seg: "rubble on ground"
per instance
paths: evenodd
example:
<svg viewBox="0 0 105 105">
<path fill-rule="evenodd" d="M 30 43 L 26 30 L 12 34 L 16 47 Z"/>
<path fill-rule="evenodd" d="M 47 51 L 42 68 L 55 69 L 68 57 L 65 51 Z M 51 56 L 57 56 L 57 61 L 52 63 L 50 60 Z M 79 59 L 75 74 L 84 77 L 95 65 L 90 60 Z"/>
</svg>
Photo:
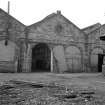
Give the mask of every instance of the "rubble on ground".
<svg viewBox="0 0 105 105">
<path fill-rule="evenodd" d="M 73 88 L 73 86 L 70 88 L 66 88 L 66 87 L 56 83 L 52 82 L 48 84 L 40 83 L 34 83 L 22 81 L 11 80 L 4 83 L 3 82 L 1 86 L 0 84 L 0 105 L 105 105 L 105 96 L 102 96 L 98 94 L 97 93 L 95 90 L 87 89 L 76 90 L 76 88 Z"/>
</svg>

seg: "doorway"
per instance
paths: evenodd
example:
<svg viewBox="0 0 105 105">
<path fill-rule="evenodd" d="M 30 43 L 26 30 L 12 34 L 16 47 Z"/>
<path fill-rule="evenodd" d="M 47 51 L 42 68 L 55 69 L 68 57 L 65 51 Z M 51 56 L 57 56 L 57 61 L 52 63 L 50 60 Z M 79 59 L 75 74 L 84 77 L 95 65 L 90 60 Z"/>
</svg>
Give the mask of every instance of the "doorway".
<svg viewBox="0 0 105 105">
<path fill-rule="evenodd" d="M 104 55 L 102 54 L 98 54 L 98 72 L 102 72 L 102 68 Z"/>
<path fill-rule="evenodd" d="M 35 45 L 32 50 L 32 64 L 31 68 L 32 72 L 50 72 L 50 68 L 51 64 L 50 66 L 51 58 L 51 52 L 47 44 L 43 43 L 38 43 L 40 44 Z"/>
</svg>

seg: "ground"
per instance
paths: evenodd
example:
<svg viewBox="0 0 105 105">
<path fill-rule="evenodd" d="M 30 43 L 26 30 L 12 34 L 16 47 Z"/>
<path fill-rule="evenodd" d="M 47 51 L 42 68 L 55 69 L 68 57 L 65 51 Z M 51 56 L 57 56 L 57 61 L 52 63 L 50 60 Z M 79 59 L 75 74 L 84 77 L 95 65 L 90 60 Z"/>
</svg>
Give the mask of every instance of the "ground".
<svg viewBox="0 0 105 105">
<path fill-rule="evenodd" d="M 1 73 L 0 76 L 0 105 L 105 105 L 105 76 L 101 73 L 80 73 L 64 74 L 46 73 Z"/>
</svg>

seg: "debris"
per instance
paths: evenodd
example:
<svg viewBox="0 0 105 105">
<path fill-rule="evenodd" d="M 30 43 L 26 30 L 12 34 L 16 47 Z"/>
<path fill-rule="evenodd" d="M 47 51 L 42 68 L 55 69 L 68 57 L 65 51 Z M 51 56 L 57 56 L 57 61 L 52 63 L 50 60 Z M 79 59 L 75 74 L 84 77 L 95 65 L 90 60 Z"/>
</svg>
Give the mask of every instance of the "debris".
<svg viewBox="0 0 105 105">
<path fill-rule="evenodd" d="M 95 91 L 87 90 L 82 90 L 78 91 L 74 89 L 72 88 L 74 87 L 69 88 L 59 85 L 60 84 L 55 85 L 54 83 L 50 83 L 46 85 L 47 84 L 37 83 L 26 82 L 24 81 L 10 80 L 7 84 L 5 83 L 0 86 L 0 105 L 70 105 L 85 105 L 86 103 L 90 103 L 89 105 L 94 105 L 92 104 L 91 103 L 96 103 L 95 101 L 99 99 L 101 97 L 97 97 L 95 100 Z M 101 100 L 100 103 L 102 103 L 103 100 Z M 100 105 L 102 105 L 101 104 L 97 104 Z"/>
</svg>

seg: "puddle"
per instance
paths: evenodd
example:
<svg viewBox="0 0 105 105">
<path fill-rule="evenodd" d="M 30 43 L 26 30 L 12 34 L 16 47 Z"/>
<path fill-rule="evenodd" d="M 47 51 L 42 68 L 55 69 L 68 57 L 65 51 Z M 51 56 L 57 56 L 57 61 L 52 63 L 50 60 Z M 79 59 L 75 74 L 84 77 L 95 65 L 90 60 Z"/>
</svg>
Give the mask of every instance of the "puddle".
<svg viewBox="0 0 105 105">
<path fill-rule="evenodd" d="M 76 94 L 72 94 L 70 95 L 66 95 L 63 97 L 69 99 L 73 98 L 77 98 L 77 95 Z"/>
<path fill-rule="evenodd" d="M 9 82 L 13 83 L 15 85 L 27 87 L 38 88 L 43 88 L 45 86 L 43 84 L 31 83 L 30 82 L 18 81 L 10 80 Z"/>
<path fill-rule="evenodd" d="M 86 91 L 84 92 L 79 93 L 83 95 L 88 94 L 89 95 L 90 94 L 91 95 L 96 93 L 94 92 L 90 91 L 92 92 Z"/>
</svg>

